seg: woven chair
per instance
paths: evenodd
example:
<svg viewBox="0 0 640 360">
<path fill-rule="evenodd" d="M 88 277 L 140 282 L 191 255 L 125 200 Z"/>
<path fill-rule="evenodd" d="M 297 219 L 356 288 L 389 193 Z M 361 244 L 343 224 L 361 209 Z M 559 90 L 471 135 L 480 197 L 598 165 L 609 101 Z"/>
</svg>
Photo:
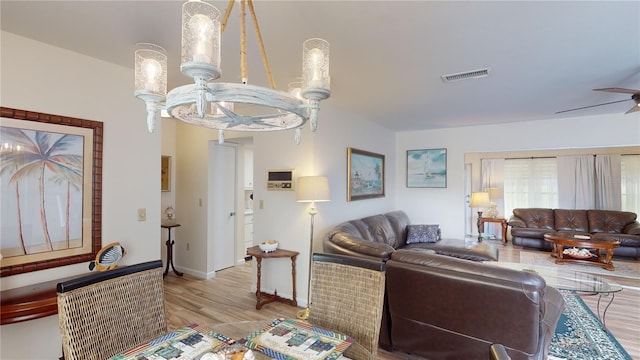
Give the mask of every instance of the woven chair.
<svg viewBox="0 0 640 360">
<path fill-rule="evenodd" d="M 311 324 L 351 336 L 357 341 L 345 352 L 345 356 L 355 360 L 376 359 L 383 306 L 385 286 L 385 266 L 383 262 L 350 256 L 330 254 L 313 254 L 310 313 L 308 320 Z"/>
<path fill-rule="evenodd" d="M 135 346 L 161 336 L 167 332 L 165 313 L 162 268 L 162 261 L 158 260 L 124 267 L 104 272 L 99 272 L 57 284 L 57 300 L 63 351 L 65 360 L 87 360 L 98 359 L 103 360 Z"/>
</svg>

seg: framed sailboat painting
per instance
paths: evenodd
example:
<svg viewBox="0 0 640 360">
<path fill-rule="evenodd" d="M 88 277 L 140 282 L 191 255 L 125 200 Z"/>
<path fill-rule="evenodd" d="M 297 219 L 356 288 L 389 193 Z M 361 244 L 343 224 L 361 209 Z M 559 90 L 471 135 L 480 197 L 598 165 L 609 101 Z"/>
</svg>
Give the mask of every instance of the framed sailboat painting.
<svg viewBox="0 0 640 360">
<path fill-rule="evenodd" d="M 446 188 L 447 184 L 447 149 L 421 149 L 417 150 L 407 150 L 407 187 L 412 188 L 414 187 L 419 188 L 423 187 L 432 188 Z"/>
</svg>

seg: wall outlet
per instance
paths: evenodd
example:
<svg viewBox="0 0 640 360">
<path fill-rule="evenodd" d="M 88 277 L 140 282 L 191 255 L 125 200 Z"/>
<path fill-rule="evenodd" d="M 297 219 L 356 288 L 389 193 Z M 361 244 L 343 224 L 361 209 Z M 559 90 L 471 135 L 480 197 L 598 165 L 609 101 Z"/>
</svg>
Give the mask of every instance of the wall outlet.
<svg viewBox="0 0 640 360">
<path fill-rule="evenodd" d="M 264 209 L 264 202 L 265 201 L 261 200 L 259 202 L 259 209 Z"/>
<path fill-rule="evenodd" d="M 186 250 L 189 251 L 190 249 L 190 245 L 187 241 L 186 246 Z"/>
<path fill-rule="evenodd" d="M 137 218 L 138 216 L 138 221 L 146 221 L 146 208 L 140 208 L 139 210 L 138 208 L 138 213 Z"/>
</svg>

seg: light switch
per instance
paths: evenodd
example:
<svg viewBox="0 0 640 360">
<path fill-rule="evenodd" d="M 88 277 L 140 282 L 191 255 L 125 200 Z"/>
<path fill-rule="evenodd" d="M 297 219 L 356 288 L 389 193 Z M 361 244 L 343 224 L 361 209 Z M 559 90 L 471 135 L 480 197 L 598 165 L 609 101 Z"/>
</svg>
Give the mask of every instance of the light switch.
<svg viewBox="0 0 640 360">
<path fill-rule="evenodd" d="M 146 221 L 146 208 L 141 208 L 139 209 L 138 210 L 138 221 Z"/>
</svg>

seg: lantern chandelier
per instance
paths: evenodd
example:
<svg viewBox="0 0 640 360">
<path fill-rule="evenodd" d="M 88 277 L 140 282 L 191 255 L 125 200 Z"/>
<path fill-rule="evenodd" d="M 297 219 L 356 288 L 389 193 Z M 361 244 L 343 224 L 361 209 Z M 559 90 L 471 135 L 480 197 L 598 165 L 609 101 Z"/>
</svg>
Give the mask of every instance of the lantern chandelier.
<svg viewBox="0 0 640 360">
<path fill-rule="evenodd" d="M 160 122 L 160 110 L 166 110 L 171 117 L 191 124 L 219 130 L 219 141 L 224 142 L 224 130 L 241 131 L 271 131 L 296 129 L 295 141 L 299 143 L 301 126 L 308 120 L 312 131 L 316 131 L 320 101 L 330 97 L 329 58 L 329 43 L 317 38 L 306 40 L 303 45 L 302 83 L 288 92 L 276 90 L 253 6 L 252 0 L 237 0 L 240 4 L 241 72 L 242 83 L 219 83 L 211 82 L 221 76 L 220 62 L 221 34 L 224 30 L 236 0 L 229 1 L 224 18 L 220 22 L 220 12 L 211 4 L 198 0 L 190 0 L 182 5 L 182 50 L 180 71 L 185 75 L 194 79 L 194 84 L 184 85 L 167 92 L 167 60 L 164 48 L 151 44 L 137 44 L 141 47 L 135 52 L 135 96 L 146 102 L 148 131 L 153 132 Z M 247 4 L 251 14 L 270 88 L 249 85 L 247 77 L 245 16 Z"/>
</svg>

